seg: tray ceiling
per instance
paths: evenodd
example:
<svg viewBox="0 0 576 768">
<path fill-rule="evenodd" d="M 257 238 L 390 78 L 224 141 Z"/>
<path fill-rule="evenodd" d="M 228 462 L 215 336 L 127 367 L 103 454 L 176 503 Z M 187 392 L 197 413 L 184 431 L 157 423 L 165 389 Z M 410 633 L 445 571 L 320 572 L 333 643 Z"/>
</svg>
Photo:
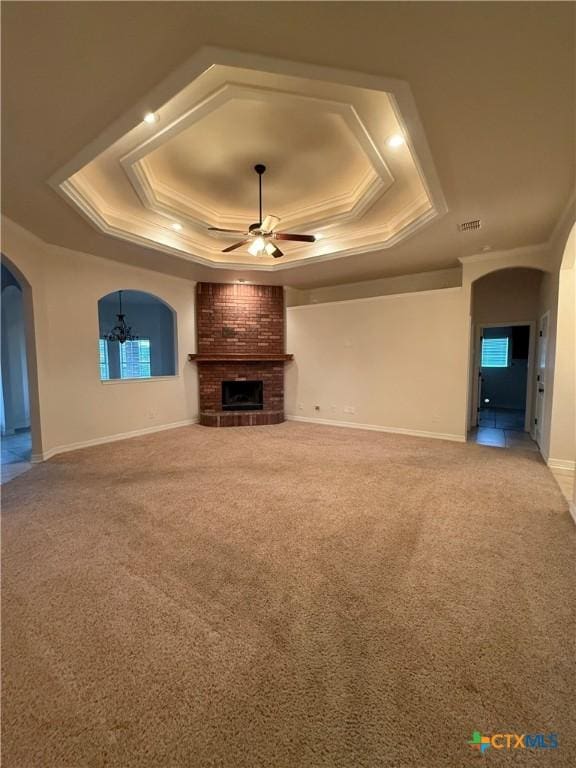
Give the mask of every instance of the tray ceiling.
<svg viewBox="0 0 576 768">
<path fill-rule="evenodd" d="M 274 270 L 389 248 L 447 210 L 408 84 L 401 81 L 306 66 L 218 49 L 204 49 L 142 101 L 156 117 L 156 122 L 145 122 L 143 106 L 136 106 L 50 179 L 50 183 L 99 229 L 107 234 L 213 267 L 262 270 Z M 244 229 L 258 220 L 258 182 L 252 166 L 264 162 L 268 169 L 264 177 L 264 213 L 280 217 L 279 230 L 316 234 L 315 244 L 287 243 L 283 259 L 250 255 L 245 248 L 226 254 L 221 251 L 234 240 L 208 231 L 208 226 Z M 395 147 L 390 137 L 403 137 Z"/>
</svg>

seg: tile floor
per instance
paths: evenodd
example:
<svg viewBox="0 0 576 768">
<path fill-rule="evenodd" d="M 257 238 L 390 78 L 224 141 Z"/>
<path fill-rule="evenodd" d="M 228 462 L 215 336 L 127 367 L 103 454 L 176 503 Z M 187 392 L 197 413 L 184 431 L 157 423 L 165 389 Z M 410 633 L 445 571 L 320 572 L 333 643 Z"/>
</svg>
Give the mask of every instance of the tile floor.
<svg viewBox="0 0 576 768">
<path fill-rule="evenodd" d="M 478 444 L 502 448 L 514 448 L 535 451 L 539 450 L 538 446 L 532 439 L 529 434 L 523 431 L 481 426 L 470 431 L 468 437 L 469 441 L 474 442 Z"/>
<path fill-rule="evenodd" d="M 31 434 L 29 430 L 17 432 L 17 434 L 2 436 L 1 441 L 1 455 L 0 482 L 4 483 L 25 472 L 31 468 L 30 457 L 31 459 Z"/>
<path fill-rule="evenodd" d="M 524 430 L 525 415 L 523 410 L 516 410 L 492 408 L 490 409 L 482 409 L 479 415 L 479 426 L 471 431 L 468 437 L 470 441 L 489 446 L 504 448 L 518 448 L 524 450 L 539 451 L 538 446 Z"/>
<path fill-rule="evenodd" d="M 478 422 L 479 427 L 497 428 L 507 430 L 516 430 L 523 431 L 525 424 L 525 410 L 494 408 L 484 408 L 480 410 Z"/>
</svg>

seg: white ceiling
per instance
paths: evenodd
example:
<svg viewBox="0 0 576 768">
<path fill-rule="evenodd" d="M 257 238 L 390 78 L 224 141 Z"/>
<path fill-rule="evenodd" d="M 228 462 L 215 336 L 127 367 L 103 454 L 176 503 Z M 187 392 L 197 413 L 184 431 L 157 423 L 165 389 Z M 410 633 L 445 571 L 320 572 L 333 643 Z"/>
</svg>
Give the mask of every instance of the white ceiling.
<svg viewBox="0 0 576 768">
<path fill-rule="evenodd" d="M 574 189 L 575 125 L 575 8 L 573 3 L 134 3 L 4 3 L 3 8 L 3 212 L 50 243 L 194 279 L 246 279 L 308 287 L 449 267 L 486 246 L 497 251 L 546 241 Z M 203 265 L 177 255 L 123 241 L 98 231 L 46 183 L 54 174 L 98 139 L 117 140 L 109 131 L 125 116 L 125 134 L 134 128 L 145 109 L 160 109 L 163 103 L 148 103 L 149 94 L 207 44 L 302 64 L 301 77 L 305 78 L 308 64 L 408 82 L 449 210 L 395 246 L 328 261 L 311 261 L 277 272 L 235 271 Z M 298 196 L 307 204 L 320 193 L 322 160 L 347 152 L 345 187 L 362 164 L 337 120 L 323 118 L 311 127 L 304 110 L 294 116 L 297 132 L 286 131 L 283 107 L 275 113 L 264 106 L 256 129 L 249 114 L 237 114 L 247 156 L 234 146 L 222 154 L 236 179 L 262 145 L 274 160 L 270 174 L 283 175 L 283 184 L 270 182 L 270 194 L 280 208 Z M 146 159 L 179 191 L 190 189 L 191 178 L 199 179 L 197 200 L 218 201 L 224 215 L 249 214 L 250 172 L 231 189 L 224 176 L 212 177 L 218 145 L 231 126 L 223 119 L 210 127 L 197 125 L 198 136 L 173 142 Z M 315 146 L 307 162 L 282 163 L 286 140 L 296 156 Z M 479 233 L 458 234 L 457 223 L 479 217 L 484 223 Z M 207 154 L 187 159 L 187 148 L 201 142 Z M 301 187 L 303 165 L 310 168 L 310 188 Z M 332 170 L 325 186 L 340 183 Z M 281 190 L 299 192 L 282 200 Z"/>
</svg>

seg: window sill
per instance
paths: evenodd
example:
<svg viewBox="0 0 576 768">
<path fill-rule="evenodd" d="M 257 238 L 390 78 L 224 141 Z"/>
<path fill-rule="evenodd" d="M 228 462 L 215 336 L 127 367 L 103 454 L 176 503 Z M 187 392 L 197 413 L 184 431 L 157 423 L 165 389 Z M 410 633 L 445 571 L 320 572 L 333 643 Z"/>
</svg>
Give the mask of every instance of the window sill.
<svg viewBox="0 0 576 768">
<path fill-rule="evenodd" d="M 133 383 L 149 383 L 159 381 L 166 381 L 178 379 L 180 378 L 180 374 L 175 374 L 173 375 L 145 377 L 124 378 L 104 379 L 100 379 L 100 383 L 104 385 L 126 384 Z"/>
</svg>

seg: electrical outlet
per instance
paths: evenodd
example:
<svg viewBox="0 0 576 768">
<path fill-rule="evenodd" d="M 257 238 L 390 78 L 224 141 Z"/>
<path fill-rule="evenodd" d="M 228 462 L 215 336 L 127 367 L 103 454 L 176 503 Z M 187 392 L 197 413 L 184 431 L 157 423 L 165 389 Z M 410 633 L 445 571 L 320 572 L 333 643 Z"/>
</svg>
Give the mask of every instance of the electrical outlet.
<svg viewBox="0 0 576 768">
<path fill-rule="evenodd" d="M 336 413 L 337 412 L 337 408 L 336 405 L 331 405 L 330 409 L 332 413 Z"/>
<path fill-rule="evenodd" d="M 348 414 L 355 414 L 356 412 L 356 411 L 355 407 L 349 406 L 344 408 L 344 412 Z"/>
<path fill-rule="evenodd" d="M 304 405 L 301 403 L 298 404 L 298 408 L 300 411 L 304 410 Z"/>
</svg>

